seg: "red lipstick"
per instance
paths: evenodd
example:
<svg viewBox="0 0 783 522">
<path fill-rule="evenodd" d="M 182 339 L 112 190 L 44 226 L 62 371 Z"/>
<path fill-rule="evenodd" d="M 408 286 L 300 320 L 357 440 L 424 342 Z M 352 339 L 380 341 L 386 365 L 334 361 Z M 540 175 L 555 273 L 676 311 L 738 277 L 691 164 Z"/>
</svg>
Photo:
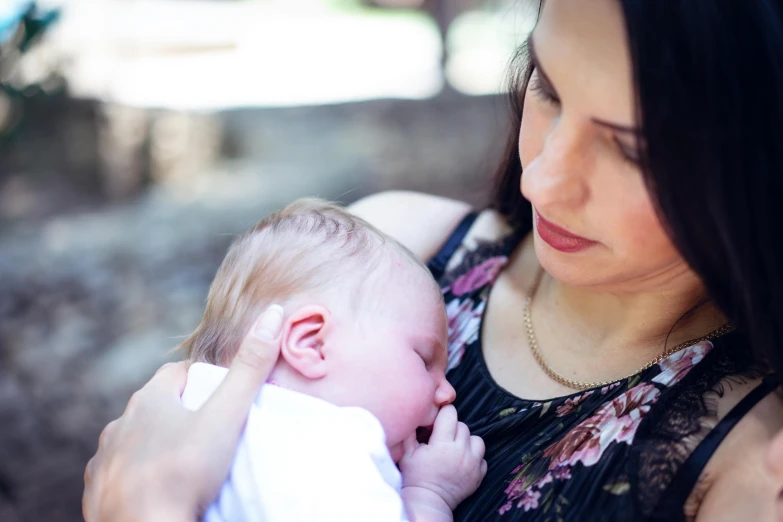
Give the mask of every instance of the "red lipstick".
<svg viewBox="0 0 783 522">
<path fill-rule="evenodd" d="M 565 253 L 573 253 L 581 251 L 590 247 L 596 244 L 596 242 L 573 234 L 562 228 L 546 220 L 535 210 L 535 216 L 536 230 L 541 239 L 555 249 Z"/>
</svg>

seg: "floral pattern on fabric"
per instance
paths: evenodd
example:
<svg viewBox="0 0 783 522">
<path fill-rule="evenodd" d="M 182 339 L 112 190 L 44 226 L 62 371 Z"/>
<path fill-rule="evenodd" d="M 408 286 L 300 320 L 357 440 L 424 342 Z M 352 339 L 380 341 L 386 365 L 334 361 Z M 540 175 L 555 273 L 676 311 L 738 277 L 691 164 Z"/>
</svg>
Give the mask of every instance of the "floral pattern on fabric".
<svg viewBox="0 0 783 522">
<path fill-rule="evenodd" d="M 557 408 L 556 412 L 559 417 L 567 415 L 576 411 L 580 403 L 589 397 L 594 392 L 591 390 L 579 395 L 575 396 L 571 398 L 566 399 L 565 403 Z"/>
<path fill-rule="evenodd" d="M 446 309 L 449 333 L 448 348 L 448 362 L 447 371 L 457 367 L 462 359 L 465 347 L 477 341 L 479 336 L 482 319 L 486 304 L 486 299 L 471 299 L 469 294 L 486 287 L 494 282 L 501 270 L 508 262 L 508 256 L 494 256 L 485 260 L 458 277 L 448 286 L 443 289 L 447 304 Z"/>
<path fill-rule="evenodd" d="M 503 267 L 507 264 L 508 260 L 507 256 L 495 256 L 484 261 L 456 279 L 452 284 L 450 288 L 453 295 L 457 297 L 464 295 L 494 282 Z"/>
<path fill-rule="evenodd" d="M 682 380 L 695 365 L 702 361 L 712 348 L 712 344 L 705 341 L 684 349 L 673 354 L 661 361 L 658 365 L 661 369 L 661 373 L 654 377 L 651 381 L 670 387 Z"/>
<path fill-rule="evenodd" d="M 497 513 L 503 514 L 515 507 L 529 510 L 538 508 L 538 500 L 545 486 L 557 480 L 567 480 L 572 477 L 571 470 L 578 462 L 587 467 L 595 465 L 613 443 L 631 444 L 643 417 L 650 409 L 661 393 L 655 385 L 647 383 L 641 383 L 603 405 L 595 414 L 579 424 L 560 440 L 543 451 L 542 456 L 549 459 L 549 464 L 545 474 L 540 477 L 527 475 L 529 465 L 522 464 L 514 470 L 515 475 L 506 489 L 507 501 Z M 592 391 L 588 391 L 583 394 L 567 399 L 565 403 L 556 410 L 556 416 L 561 417 L 575 413 L 577 405 L 592 395 Z"/>
<path fill-rule="evenodd" d="M 486 304 L 484 300 L 477 304 L 470 300 L 461 301 L 454 300 L 449 302 L 446 309 L 449 335 L 448 342 L 448 358 L 447 371 L 452 369 L 459 365 L 462 359 L 465 347 L 473 343 L 478 339 L 482 318 Z"/>
<path fill-rule="evenodd" d="M 648 412 L 651 404 L 655 402 L 660 392 L 654 385 L 642 383 L 624 393 L 603 406 L 592 416 L 581 423 L 561 440 L 543 452 L 543 456 L 552 457 L 551 470 L 557 467 L 573 466 L 580 461 L 586 466 L 595 465 L 611 443 L 631 443 L 644 414 Z"/>
</svg>

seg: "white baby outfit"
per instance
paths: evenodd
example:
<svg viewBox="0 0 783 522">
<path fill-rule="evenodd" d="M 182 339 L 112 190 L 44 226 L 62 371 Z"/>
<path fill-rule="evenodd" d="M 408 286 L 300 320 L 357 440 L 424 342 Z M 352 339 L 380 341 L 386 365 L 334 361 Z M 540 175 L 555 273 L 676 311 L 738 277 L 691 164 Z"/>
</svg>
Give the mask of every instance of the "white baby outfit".
<svg viewBox="0 0 783 522">
<path fill-rule="evenodd" d="M 210 522 L 377 522 L 407 520 L 400 495 L 401 477 L 386 448 L 384 432 L 378 420 L 369 412 L 361 408 L 339 407 L 317 398 L 268 384 L 263 386 L 252 407 L 229 476 L 217 499 L 207 510 L 204 520 Z M 226 374 L 226 368 L 196 362 L 191 366 L 182 399 L 184 406 L 192 410 L 198 409 L 216 389 Z"/>
</svg>

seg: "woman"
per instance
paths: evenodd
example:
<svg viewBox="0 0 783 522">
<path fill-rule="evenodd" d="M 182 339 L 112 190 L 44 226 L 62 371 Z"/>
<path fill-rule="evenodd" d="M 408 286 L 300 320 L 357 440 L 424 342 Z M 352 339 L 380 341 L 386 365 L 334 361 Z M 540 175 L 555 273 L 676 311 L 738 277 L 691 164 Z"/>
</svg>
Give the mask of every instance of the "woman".
<svg viewBox="0 0 783 522">
<path fill-rule="evenodd" d="M 512 94 L 517 125 L 501 172 L 492 210 L 474 214 L 462 203 L 417 194 L 385 193 L 357 203 L 353 210 L 400 240 L 429 263 L 444 290 L 450 321 L 450 380 L 457 391 L 456 406 L 462 420 L 486 442 L 489 471 L 479 491 L 457 508 L 456 520 L 773 520 L 783 480 L 765 466 L 772 435 L 783 427 L 783 402 L 769 371 L 783 375 L 783 287 L 783 245 L 773 224 L 783 219 L 783 152 L 783 7 L 770 0 L 692 2 L 628 0 L 546 0 L 527 47 L 531 60 L 518 73 Z M 101 449 L 88 468 L 84 510 L 88 521 L 144 513 L 170 513 L 189 521 L 216 492 L 241 424 L 241 412 L 267 370 L 268 362 L 249 372 L 242 361 L 237 361 L 233 379 L 207 412 L 185 415 L 175 400 L 184 380 L 182 367 L 167 367 L 137 396 L 121 420 L 107 428 Z M 275 354 L 250 336 L 242 353 Z M 214 456 L 193 458 L 190 452 L 220 445 Z M 210 427 L 225 420 L 229 433 L 214 436 Z M 237 399 L 229 413 L 217 411 Z"/>
</svg>

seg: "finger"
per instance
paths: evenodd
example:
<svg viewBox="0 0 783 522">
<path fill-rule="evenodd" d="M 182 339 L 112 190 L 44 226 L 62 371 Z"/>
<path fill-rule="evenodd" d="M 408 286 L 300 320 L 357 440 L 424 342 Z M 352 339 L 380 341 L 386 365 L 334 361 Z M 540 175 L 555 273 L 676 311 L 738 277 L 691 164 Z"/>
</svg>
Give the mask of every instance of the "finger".
<svg viewBox="0 0 783 522">
<path fill-rule="evenodd" d="M 96 464 L 96 457 L 93 457 L 88 463 L 85 469 L 84 479 L 85 485 L 82 500 L 82 514 L 86 522 L 97 522 L 97 516 L 93 516 L 95 513 L 93 498 L 93 491 L 99 486 L 93 482 L 94 478 L 94 471 Z"/>
<path fill-rule="evenodd" d="M 406 438 L 403 442 L 403 447 L 404 455 L 409 456 L 420 446 L 416 438 L 416 434 L 414 433 Z"/>
<path fill-rule="evenodd" d="M 179 365 L 183 363 L 185 361 L 181 361 L 179 362 L 169 362 L 165 363 L 157 370 L 156 371 L 154 375 L 156 375 L 162 371 L 169 369 L 173 366 Z"/>
<path fill-rule="evenodd" d="M 98 440 L 98 446 L 99 450 L 106 447 L 109 442 L 116 431 L 118 423 L 118 419 L 115 419 L 106 425 L 106 426 L 101 433 Z"/>
<path fill-rule="evenodd" d="M 160 392 L 164 392 L 174 398 L 180 398 L 187 382 L 187 378 L 189 363 L 185 361 L 167 363 L 160 367 L 152 378 L 145 385 L 141 390 L 154 390 L 157 398 L 160 399 Z"/>
<path fill-rule="evenodd" d="M 97 519 L 92 516 L 92 508 L 91 510 L 92 500 L 89 488 L 86 488 L 83 494 L 82 501 L 82 516 L 86 522 L 93 522 Z"/>
<path fill-rule="evenodd" d="M 485 454 L 485 444 L 482 438 L 478 436 L 470 436 L 470 450 L 472 454 L 478 458 L 483 458 Z"/>
<path fill-rule="evenodd" d="M 209 424 L 216 427 L 235 427 L 240 432 L 252 404 L 262 385 L 267 379 L 278 359 L 280 348 L 280 336 L 283 320 L 283 309 L 278 305 L 272 305 L 260 315 L 245 337 L 234 359 L 224 380 L 200 410 L 200 416 L 209 420 Z"/>
<path fill-rule="evenodd" d="M 447 405 L 441 408 L 435 420 L 432 434 L 430 438 L 430 442 L 437 441 L 446 441 L 450 442 L 455 440 L 457 425 L 457 412 L 453 405 Z"/>
<path fill-rule="evenodd" d="M 96 458 L 94 455 L 88 462 L 85 468 L 83 479 L 86 486 L 90 484 L 94 475 L 94 471 L 96 464 Z"/>
<path fill-rule="evenodd" d="M 483 477 L 486 475 L 488 467 L 486 460 L 482 460 L 480 469 L 482 477 Z"/>
<path fill-rule="evenodd" d="M 467 448 L 470 443 L 470 437 L 471 437 L 469 429 L 466 424 L 458 421 L 457 425 L 455 437 L 455 441 L 462 442 Z"/>
</svg>

